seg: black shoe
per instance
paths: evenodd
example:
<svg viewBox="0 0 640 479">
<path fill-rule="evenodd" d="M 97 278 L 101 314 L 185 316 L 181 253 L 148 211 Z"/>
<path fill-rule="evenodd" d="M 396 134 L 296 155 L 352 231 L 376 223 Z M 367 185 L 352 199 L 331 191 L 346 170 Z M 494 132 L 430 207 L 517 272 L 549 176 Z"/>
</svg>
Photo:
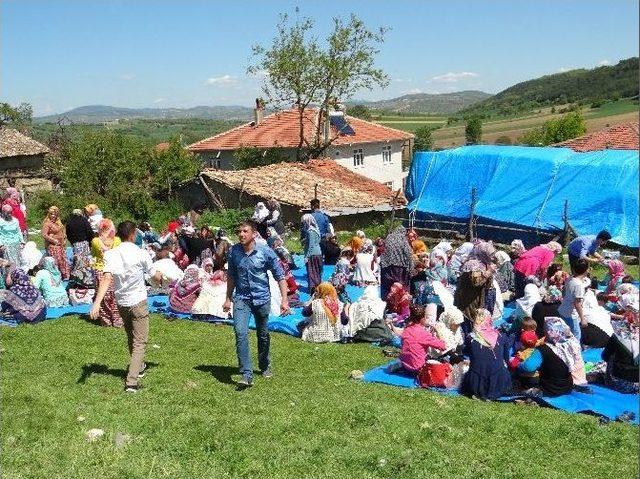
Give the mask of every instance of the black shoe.
<svg viewBox="0 0 640 479">
<path fill-rule="evenodd" d="M 124 391 L 127 393 L 135 393 L 139 392 L 142 388 L 142 386 L 138 385 L 134 385 L 136 386 L 126 386 Z"/>
<path fill-rule="evenodd" d="M 145 363 L 144 362 L 142 368 L 138 374 L 138 378 L 144 378 L 145 375 L 147 370 L 147 364 Z"/>
</svg>

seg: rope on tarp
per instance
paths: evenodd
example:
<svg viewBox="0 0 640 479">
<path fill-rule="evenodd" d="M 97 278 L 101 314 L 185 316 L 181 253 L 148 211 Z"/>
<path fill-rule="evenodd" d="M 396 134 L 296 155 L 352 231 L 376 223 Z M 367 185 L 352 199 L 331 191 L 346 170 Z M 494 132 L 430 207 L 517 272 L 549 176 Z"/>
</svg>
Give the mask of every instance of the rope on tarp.
<svg viewBox="0 0 640 479">
<path fill-rule="evenodd" d="M 417 210 L 419 204 L 425 189 L 427 182 L 432 166 L 434 162 L 434 155 L 432 155 L 430 159 L 428 168 L 418 197 L 414 202 L 414 208 L 410 211 L 409 216 L 409 225 L 412 229 L 414 223 Z"/>
</svg>

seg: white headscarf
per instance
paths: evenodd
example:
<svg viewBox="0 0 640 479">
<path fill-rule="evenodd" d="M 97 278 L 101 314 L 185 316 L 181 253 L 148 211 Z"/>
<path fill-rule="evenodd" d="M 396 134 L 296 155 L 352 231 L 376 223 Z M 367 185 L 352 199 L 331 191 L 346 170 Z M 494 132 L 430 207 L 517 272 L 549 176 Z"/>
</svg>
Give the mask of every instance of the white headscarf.
<svg viewBox="0 0 640 479">
<path fill-rule="evenodd" d="M 497 251 L 494 256 L 495 259 L 498 266 L 500 266 L 504 264 L 505 263 L 510 261 L 510 257 L 509 256 L 506 252 L 502 251 Z"/>
<path fill-rule="evenodd" d="M 452 272 L 459 272 L 461 266 L 466 260 L 469 255 L 473 249 L 473 244 L 469 242 L 465 242 L 455 250 L 451 259 L 449 263 L 449 267 Z"/>
<path fill-rule="evenodd" d="M 21 252 L 21 269 L 26 272 L 32 269 L 39 264 L 43 256 L 42 252 L 38 250 L 36 243 L 32 241 L 26 243 Z"/>
<path fill-rule="evenodd" d="M 261 222 L 269 216 L 269 210 L 268 210 L 263 202 L 258 202 L 255 207 L 254 212 L 252 219 L 257 222 Z"/>
<path fill-rule="evenodd" d="M 542 300 L 538 286 L 530 283 L 525 286 L 524 291 L 524 296 L 516 301 L 518 309 L 519 309 L 524 313 L 524 317 L 530 317 L 533 309 L 534 305 Z"/>
<path fill-rule="evenodd" d="M 381 300 L 379 294 L 379 287 L 372 285 L 368 285 L 364 290 L 363 294 L 358 300 L 350 305 L 348 313 L 349 321 L 348 329 L 351 337 L 359 330 L 364 329 L 369 326 L 372 321 L 376 319 L 383 319 L 386 306 L 386 302 Z"/>
</svg>

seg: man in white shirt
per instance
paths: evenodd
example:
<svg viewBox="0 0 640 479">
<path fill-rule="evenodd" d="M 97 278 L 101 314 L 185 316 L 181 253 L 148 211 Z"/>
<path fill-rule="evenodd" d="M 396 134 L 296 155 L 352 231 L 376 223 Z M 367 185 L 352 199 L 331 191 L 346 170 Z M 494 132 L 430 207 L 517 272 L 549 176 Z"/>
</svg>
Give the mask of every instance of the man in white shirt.
<svg viewBox="0 0 640 479">
<path fill-rule="evenodd" d="M 140 248 L 134 243 L 136 235 L 136 225 L 130 221 L 124 221 L 117 226 L 117 235 L 123 240 L 120 245 L 105 253 L 105 262 L 103 279 L 100 283 L 90 315 L 93 320 L 98 318 L 100 305 L 113 280 L 116 302 L 126 331 L 130 356 L 130 361 L 125 386 L 125 392 L 137 392 L 139 388 L 138 379 L 144 375 L 144 356 L 149 330 L 149 313 L 147 301 L 147 291 L 145 283 L 145 275 L 154 276 L 158 283 L 162 284 L 162 273 L 155 271 L 152 260 L 147 251 Z"/>
</svg>

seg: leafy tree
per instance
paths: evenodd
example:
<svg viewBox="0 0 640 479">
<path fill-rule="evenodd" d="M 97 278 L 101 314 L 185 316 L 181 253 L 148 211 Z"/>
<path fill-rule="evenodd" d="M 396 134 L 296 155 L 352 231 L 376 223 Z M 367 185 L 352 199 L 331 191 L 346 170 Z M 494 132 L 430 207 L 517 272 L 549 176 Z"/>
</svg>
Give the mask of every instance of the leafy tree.
<svg viewBox="0 0 640 479">
<path fill-rule="evenodd" d="M 282 15 L 277 28 L 277 34 L 269 47 L 253 46 L 253 52 L 257 62 L 248 68 L 248 73 L 266 72 L 263 90 L 268 101 L 277 106 L 297 105 L 299 110 L 299 139 L 297 151 L 297 160 L 321 156 L 335 138 L 328 138 L 324 133 L 324 121 L 318 121 L 306 111 L 311 105 L 317 105 L 326 117 L 331 106 L 336 104 L 337 100 L 351 98 L 355 93 L 364 89 L 372 90 L 375 86 L 385 87 L 388 83 L 388 77 L 383 71 L 375 66 L 375 57 L 378 52 L 377 46 L 383 42 L 386 29 L 381 28 L 376 31 L 369 30 L 361 19 L 352 14 L 348 21 L 339 18 L 333 18 L 333 29 L 322 44 L 314 34 L 314 22 L 308 18 L 298 18 L 292 23 L 287 15 Z M 315 132 L 304 131 L 305 116 L 313 119 Z"/>
<path fill-rule="evenodd" d="M 0 126 L 10 126 L 16 128 L 21 131 L 23 131 L 31 124 L 33 112 L 31 104 L 25 103 L 21 103 L 15 108 L 7 103 L 0 103 Z"/>
<path fill-rule="evenodd" d="M 268 165 L 285 161 L 294 161 L 284 154 L 281 149 L 276 148 L 266 149 L 262 149 L 251 147 L 242 147 L 234 151 L 233 165 L 234 169 L 244 169 Z"/>
<path fill-rule="evenodd" d="M 466 124 L 465 131 L 466 144 L 469 145 L 478 144 L 481 142 L 482 132 L 482 124 L 481 119 L 477 117 L 473 117 L 468 120 Z"/>
<path fill-rule="evenodd" d="M 152 182 L 151 186 L 154 196 L 160 196 L 166 194 L 171 195 L 174 189 L 182 182 L 197 175 L 200 165 L 198 161 L 193 154 L 183 148 L 179 140 L 176 138 L 169 143 L 169 147 L 160 151 L 154 148 L 152 151 L 152 162 L 150 166 Z"/>
<path fill-rule="evenodd" d="M 542 125 L 542 127 L 533 129 L 527 132 L 519 139 L 520 143 L 533 146 L 544 146 L 557 143 L 578 137 L 586 132 L 586 125 L 584 119 L 579 111 L 574 111 L 566 114 L 559 118 L 549 120 Z"/>
<path fill-rule="evenodd" d="M 346 112 L 348 115 L 368 121 L 370 121 L 373 119 L 371 111 L 368 107 L 358 104 L 348 108 Z"/>
<path fill-rule="evenodd" d="M 427 151 L 432 149 L 433 147 L 432 128 L 426 125 L 417 128 L 414 133 L 415 137 L 414 144 L 414 151 Z"/>
</svg>

